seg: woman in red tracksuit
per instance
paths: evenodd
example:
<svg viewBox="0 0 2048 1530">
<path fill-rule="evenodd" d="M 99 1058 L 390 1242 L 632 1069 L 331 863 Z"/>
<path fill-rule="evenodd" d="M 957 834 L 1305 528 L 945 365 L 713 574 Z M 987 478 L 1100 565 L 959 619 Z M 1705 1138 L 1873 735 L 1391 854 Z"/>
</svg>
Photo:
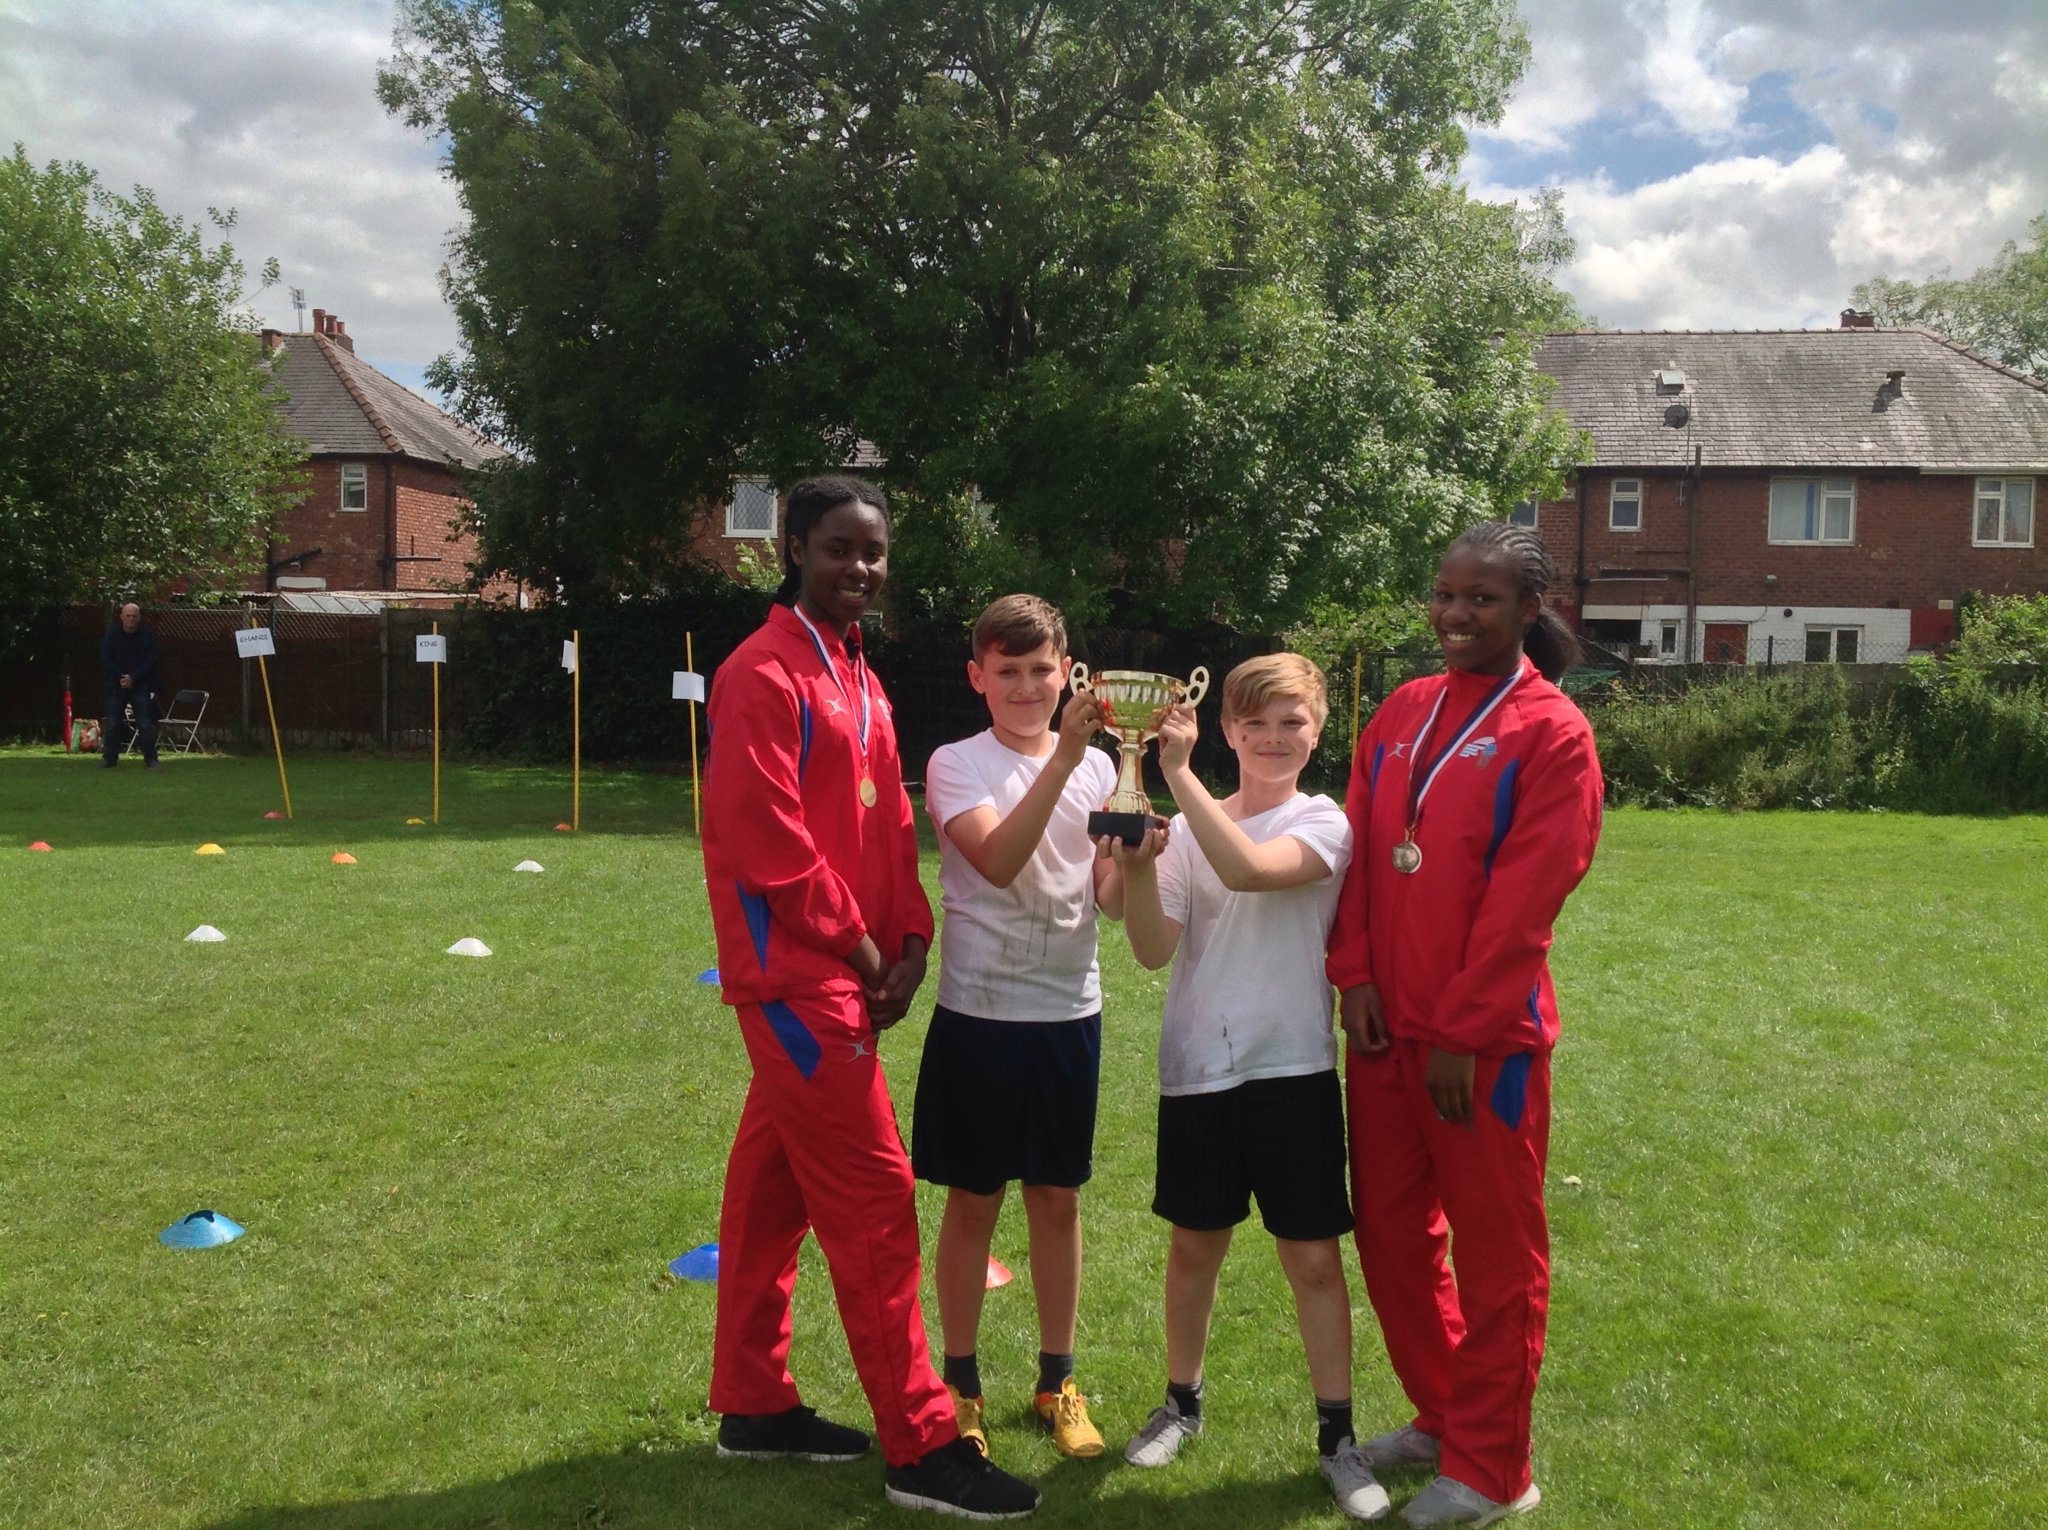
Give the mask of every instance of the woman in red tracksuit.
<svg viewBox="0 0 2048 1530">
<path fill-rule="evenodd" d="M 1395 1371 L 1416 1411 L 1413 1421 L 1362 1447 L 1375 1469 L 1433 1466 L 1440 1475 L 1402 1510 L 1410 1526 L 1481 1525 L 1536 1507 L 1529 1448 L 1530 1411 L 1544 1344 L 1550 1267 L 1543 1195 L 1550 1110 L 1550 1058 L 1560 1024 L 1547 958 L 1555 917 L 1590 865 L 1601 822 L 1602 782 L 1589 723 L 1555 685 L 1575 657 L 1576 640 L 1543 602 L 1553 571 L 1542 541 L 1528 529 L 1492 523 L 1467 531 L 1443 557 L 1430 610 L 1448 671 L 1401 686 L 1377 711 L 1358 742 L 1347 803 L 1355 843 L 1326 962 L 1349 1043 L 1346 1081 L 1357 1242 L 1361 1266 Z M 1455 1238 L 1456 1279 L 1445 1261 Z"/>
<path fill-rule="evenodd" d="M 903 1016 L 923 976 L 934 920 L 918 876 L 918 848 L 888 701 L 866 665 L 858 622 L 886 581 L 889 527 L 882 491 L 857 477 L 822 477 L 796 486 L 785 502 L 784 585 L 765 623 L 719 667 L 709 698 L 710 740 L 703 847 L 724 999 L 735 1009 L 753 1073 L 726 1171 L 710 1406 L 721 1415 L 717 1451 L 729 1457 L 852 1460 L 868 1451 L 868 1436 L 804 1408 L 786 1365 L 799 1244 L 813 1230 L 828 1264 L 856 1370 L 874 1413 L 889 1499 L 903 1506 L 1003 1519 L 1032 1512 L 1038 1491 L 992 1466 L 958 1435 L 950 1398 L 930 1362 L 919 1297 L 920 1263 L 913 1181 L 877 1052 L 876 1035 Z"/>
</svg>

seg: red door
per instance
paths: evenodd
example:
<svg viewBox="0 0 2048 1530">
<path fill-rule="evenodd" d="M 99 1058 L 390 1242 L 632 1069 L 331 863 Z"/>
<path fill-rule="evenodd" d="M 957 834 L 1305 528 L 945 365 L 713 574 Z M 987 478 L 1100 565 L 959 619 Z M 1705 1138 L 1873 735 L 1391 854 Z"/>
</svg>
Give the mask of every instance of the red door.
<svg viewBox="0 0 2048 1530">
<path fill-rule="evenodd" d="M 1748 660 L 1747 641 L 1747 623 L 1708 623 L 1704 627 L 1704 661 L 1711 664 L 1746 664 Z"/>
</svg>

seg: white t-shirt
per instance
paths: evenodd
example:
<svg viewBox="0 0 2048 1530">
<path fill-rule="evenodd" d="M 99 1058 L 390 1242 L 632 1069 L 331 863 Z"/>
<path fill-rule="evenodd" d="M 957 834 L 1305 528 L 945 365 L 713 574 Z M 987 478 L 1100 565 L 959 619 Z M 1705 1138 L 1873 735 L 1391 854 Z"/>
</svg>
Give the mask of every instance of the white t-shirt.
<svg viewBox="0 0 2048 1530">
<path fill-rule="evenodd" d="M 1336 1067 L 1332 993 L 1324 973 L 1325 944 L 1351 851 L 1351 831 L 1342 809 L 1327 796 L 1296 794 L 1291 800 L 1237 825 L 1257 844 L 1291 835 L 1312 850 L 1330 869 L 1321 880 L 1281 891 L 1233 892 L 1226 889 L 1200 849 L 1183 815 L 1175 816 L 1157 873 L 1163 912 L 1183 928 L 1164 1007 L 1159 1059 L 1161 1092 L 1167 1096 L 1217 1092 L 1256 1079 L 1312 1074 Z"/>
<path fill-rule="evenodd" d="M 1101 1009 L 1093 870 L 1095 850 L 1085 830 L 1089 813 L 1098 809 L 1115 786 L 1116 768 L 1106 753 L 1091 747 L 1069 777 L 1034 854 L 1007 888 L 996 888 L 978 873 L 946 833 L 946 825 L 962 814 L 987 805 L 1007 819 L 1051 759 L 1022 756 L 987 731 L 935 750 L 925 774 L 926 804 L 941 843 L 942 920 L 937 1001 L 951 1010 L 985 1019 L 1012 1021 L 1066 1021 L 1092 1015 Z"/>
</svg>

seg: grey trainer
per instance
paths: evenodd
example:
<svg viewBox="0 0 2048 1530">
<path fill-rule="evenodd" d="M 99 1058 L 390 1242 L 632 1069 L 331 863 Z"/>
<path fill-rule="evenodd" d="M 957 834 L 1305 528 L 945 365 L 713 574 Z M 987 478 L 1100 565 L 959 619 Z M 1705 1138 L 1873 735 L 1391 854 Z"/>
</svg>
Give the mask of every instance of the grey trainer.
<svg viewBox="0 0 2048 1530">
<path fill-rule="evenodd" d="M 1391 1502 L 1386 1489 L 1379 1484 L 1370 1465 L 1356 1443 L 1347 1436 L 1332 1453 L 1321 1457 L 1320 1470 L 1332 1489 L 1336 1502 L 1345 1515 L 1355 1520 L 1374 1521 L 1386 1518 L 1391 1511 Z"/>
<path fill-rule="evenodd" d="M 1147 1422 L 1130 1441 L 1125 1452 L 1125 1459 L 1134 1466 L 1149 1468 L 1166 1466 L 1176 1457 L 1185 1441 L 1202 1431 L 1202 1418 L 1184 1416 L 1174 1399 L 1169 1398 L 1165 1404 L 1154 1409 Z"/>
<path fill-rule="evenodd" d="M 1535 1509 L 1541 1500 L 1540 1492 L 1533 1482 L 1518 1498 L 1508 1502 L 1495 1502 L 1463 1483 L 1440 1475 L 1401 1511 L 1401 1519 L 1414 1530 L 1425 1530 L 1429 1527 L 1454 1526 L 1482 1527 Z"/>
<path fill-rule="evenodd" d="M 1420 1466 L 1435 1469 L 1441 1465 L 1441 1442 L 1409 1424 L 1365 1441 L 1359 1448 L 1370 1465 L 1377 1471 L 1398 1470 Z"/>
</svg>

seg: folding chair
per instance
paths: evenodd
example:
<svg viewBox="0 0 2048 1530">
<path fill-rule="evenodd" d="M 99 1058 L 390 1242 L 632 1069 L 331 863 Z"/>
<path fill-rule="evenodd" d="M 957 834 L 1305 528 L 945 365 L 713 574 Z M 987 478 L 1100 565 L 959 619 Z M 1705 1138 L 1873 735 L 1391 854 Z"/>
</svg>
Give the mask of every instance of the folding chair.
<svg viewBox="0 0 2048 1530">
<path fill-rule="evenodd" d="M 196 741 L 196 732 L 203 717 L 210 693 L 204 690 L 185 689 L 177 692 L 171 704 L 157 721 L 159 752 L 191 753 Z M 180 715 L 180 708 L 190 708 L 190 715 Z"/>
</svg>

